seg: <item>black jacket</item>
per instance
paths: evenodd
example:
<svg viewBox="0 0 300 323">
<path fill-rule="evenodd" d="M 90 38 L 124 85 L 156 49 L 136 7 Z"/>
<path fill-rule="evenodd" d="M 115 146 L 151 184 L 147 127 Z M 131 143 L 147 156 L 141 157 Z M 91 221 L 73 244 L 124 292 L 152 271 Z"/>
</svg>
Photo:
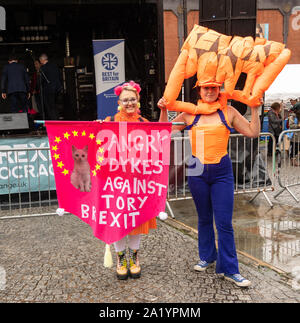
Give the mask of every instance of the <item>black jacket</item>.
<svg viewBox="0 0 300 323">
<path fill-rule="evenodd" d="M 5 65 L 2 72 L 1 79 L 1 89 L 2 93 L 10 94 L 16 92 L 23 92 L 28 93 L 29 91 L 29 77 L 24 65 L 21 64 L 16 62 L 11 62 L 13 63 L 7 64 Z"/>
<path fill-rule="evenodd" d="M 44 73 L 41 73 L 41 81 L 44 93 L 55 93 L 59 92 L 62 88 L 62 85 L 59 70 L 57 66 L 49 62 L 45 63 L 47 64 L 41 66 L 41 71 Z"/>
<path fill-rule="evenodd" d="M 278 116 L 271 108 L 270 111 L 268 113 L 268 120 L 269 124 L 268 131 L 274 135 L 277 136 L 279 136 L 282 130 L 282 119 L 280 113 Z"/>
</svg>

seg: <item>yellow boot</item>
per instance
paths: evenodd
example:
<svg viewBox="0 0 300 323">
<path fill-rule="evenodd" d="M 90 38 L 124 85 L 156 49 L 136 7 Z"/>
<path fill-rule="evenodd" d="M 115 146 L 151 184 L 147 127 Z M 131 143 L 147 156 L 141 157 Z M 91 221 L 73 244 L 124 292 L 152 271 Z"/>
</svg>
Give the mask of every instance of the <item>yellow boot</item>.
<svg viewBox="0 0 300 323">
<path fill-rule="evenodd" d="M 120 280 L 126 280 L 128 277 L 129 272 L 127 266 L 127 262 L 125 249 L 124 251 L 118 252 L 117 255 L 117 268 L 116 270 L 117 274 L 117 278 Z"/>
<path fill-rule="evenodd" d="M 139 262 L 138 254 L 138 250 L 133 250 L 129 248 L 129 273 L 132 278 L 139 278 L 141 275 L 141 268 Z"/>
</svg>

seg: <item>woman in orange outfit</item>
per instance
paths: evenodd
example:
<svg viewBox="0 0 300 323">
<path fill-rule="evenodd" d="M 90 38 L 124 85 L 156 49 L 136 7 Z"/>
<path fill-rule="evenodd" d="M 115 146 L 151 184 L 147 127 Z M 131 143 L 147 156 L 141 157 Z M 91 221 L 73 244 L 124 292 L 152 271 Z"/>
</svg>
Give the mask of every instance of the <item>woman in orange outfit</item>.
<svg viewBox="0 0 300 323">
<path fill-rule="evenodd" d="M 250 123 L 235 109 L 227 104 L 227 94 L 220 92 L 221 84 L 214 81 L 208 82 L 198 83 L 200 98 L 197 105 L 200 114 L 194 115 L 183 112 L 175 118 L 172 122 L 183 122 L 189 126 L 185 127 L 189 132 L 192 150 L 192 155 L 189 165 L 188 176 L 188 183 L 198 212 L 198 242 L 200 262 L 193 267 L 197 271 L 204 271 L 216 261 L 216 273 L 223 274 L 225 278 L 242 287 L 250 286 L 251 282 L 240 275 L 239 271 L 232 224 L 232 220 L 234 196 L 234 180 L 231 161 L 228 155 L 227 148 L 230 131 L 232 127 L 243 135 L 250 137 L 257 137 L 260 132 L 260 122 L 257 108 L 251 108 L 252 116 Z M 166 98 L 161 98 L 157 104 L 161 109 L 160 122 L 167 121 Z M 215 245 L 215 237 L 213 225 L 213 217 L 218 231 L 218 252 Z M 184 130 L 185 126 L 173 126 L 172 131 Z"/>
<path fill-rule="evenodd" d="M 126 257 L 126 237 L 114 243 L 114 246 L 117 253 L 117 275 L 118 279 L 127 279 L 129 276 L 133 278 L 139 278 L 141 274 L 141 268 L 138 255 L 138 251 L 140 246 L 141 234 L 148 234 L 149 229 L 156 229 L 156 219 L 154 218 L 150 220 L 131 231 L 128 236 L 129 258 L 129 266 Z M 108 117 L 103 121 L 130 122 L 149 122 L 139 114 L 140 98 L 139 93 L 141 89 L 138 83 L 131 81 L 129 83 L 125 83 L 121 86 L 115 87 L 115 93 L 119 98 L 118 102 L 119 106 L 119 112 L 113 116 Z"/>
</svg>

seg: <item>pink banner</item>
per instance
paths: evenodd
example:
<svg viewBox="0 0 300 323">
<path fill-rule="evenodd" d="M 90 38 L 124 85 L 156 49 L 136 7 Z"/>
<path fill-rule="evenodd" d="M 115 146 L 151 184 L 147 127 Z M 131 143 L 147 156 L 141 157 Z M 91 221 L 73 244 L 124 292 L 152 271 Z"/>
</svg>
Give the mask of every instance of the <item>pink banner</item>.
<svg viewBox="0 0 300 323">
<path fill-rule="evenodd" d="M 47 129 L 55 179 L 59 207 L 77 216 L 90 225 L 96 237 L 109 244 L 119 240 L 143 223 L 155 217 L 165 209 L 168 182 L 170 147 L 171 123 L 148 123 L 86 122 L 48 121 L 44 123 Z"/>
</svg>

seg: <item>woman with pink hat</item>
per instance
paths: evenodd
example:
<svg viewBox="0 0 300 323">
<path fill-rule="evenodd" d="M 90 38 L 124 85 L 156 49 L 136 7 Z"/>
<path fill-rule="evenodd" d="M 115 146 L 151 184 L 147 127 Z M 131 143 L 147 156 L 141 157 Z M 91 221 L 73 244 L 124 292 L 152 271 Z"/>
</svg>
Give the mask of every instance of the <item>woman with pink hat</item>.
<svg viewBox="0 0 300 323">
<path fill-rule="evenodd" d="M 129 235 L 114 243 L 114 247 L 117 254 L 117 269 L 116 267 L 117 278 L 123 280 L 127 279 L 129 276 L 133 278 L 139 278 L 141 275 L 141 267 L 138 255 L 139 247 L 140 249 L 141 234 L 148 234 L 150 229 L 156 229 L 156 219 L 154 218 L 144 223 L 129 233 Z M 114 89 L 115 93 L 119 98 L 118 102 L 119 106 L 119 112 L 113 116 L 109 116 L 103 121 L 130 122 L 148 122 L 148 120 L 140 115 L 140 93 L 141 89 L 139 85 L 133 81 L 131 81 L 118 86 Z M 129 263 L 126 257 L 126 243 L 128 239 L 129 255 Z"/>
</svg>

